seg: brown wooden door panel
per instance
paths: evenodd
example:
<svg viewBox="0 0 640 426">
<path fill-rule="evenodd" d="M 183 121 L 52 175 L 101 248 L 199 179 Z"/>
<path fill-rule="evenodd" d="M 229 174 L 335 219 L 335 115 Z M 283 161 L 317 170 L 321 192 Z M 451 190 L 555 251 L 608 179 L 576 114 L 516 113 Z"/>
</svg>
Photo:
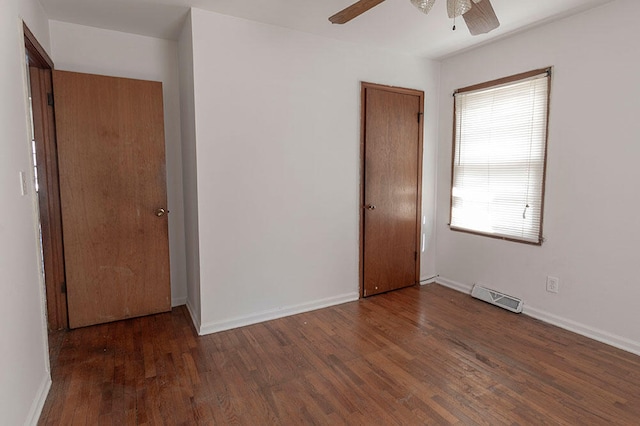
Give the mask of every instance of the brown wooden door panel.
<svg viewBox="0 0 640 426">
<path fill-rule="evenodd" d="M 421 151 L 421 126 L 419 122 L 422 100 L 420 95 L 385 88 L 366 85 L 364 91 L 365 122 L 364 127 L 364 176 L 363 295 L 368 296 L 412 285 L 417 282 L 417 253 L 418 249 Z"/>
<path fill-rule="evenodd" d="M 166 208 L 166 187 L 162 96 L 162 83 L 76 73 L 54 71 L 55 104 L 66 269 L 69 323 L 72 328 L 171 310 L 167 218 L 154 215 L 158 208 Z"/>
<path fill-rule="evenodd" d="M 38 192 L 39 211 L 47 305 L 47 318 L 49 330 L 57 330 L 67 328 L 68 324 L 67 315 L 67 301 L 65 291 L 65 278 L 62 229 L 58 180 L 58 169 L 57 150 L 55 136 L 55 123 L 53 109 L 47 98 L 47 94 L 52 92 L 51 69 L 45 69 L 29 66 L 34 138 L 37 162 Z"/>
</svg>

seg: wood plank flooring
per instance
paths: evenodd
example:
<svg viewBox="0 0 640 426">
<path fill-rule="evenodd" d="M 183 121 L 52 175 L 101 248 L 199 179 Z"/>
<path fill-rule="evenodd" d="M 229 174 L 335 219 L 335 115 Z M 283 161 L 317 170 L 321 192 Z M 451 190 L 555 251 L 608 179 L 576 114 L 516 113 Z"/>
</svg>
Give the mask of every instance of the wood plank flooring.
<svg viewBox="0 0 640 426">
<path fill-rule="evenodd" d="M 520 315 L 513 314 L 436 284 L 401 290 L 350 303 L 202 337 L 196 336 L 184 306 L 168 313 L 65 332 L 52 363 L 53 384 L 39 423 L 43 425 L 135 425 L 239 424 L 243 425 L 356 424 L 373 425 L 456 424 L 472 425 L 535 424 L 572 425 L 640 425 L 640 357 Z"/>
</svg>

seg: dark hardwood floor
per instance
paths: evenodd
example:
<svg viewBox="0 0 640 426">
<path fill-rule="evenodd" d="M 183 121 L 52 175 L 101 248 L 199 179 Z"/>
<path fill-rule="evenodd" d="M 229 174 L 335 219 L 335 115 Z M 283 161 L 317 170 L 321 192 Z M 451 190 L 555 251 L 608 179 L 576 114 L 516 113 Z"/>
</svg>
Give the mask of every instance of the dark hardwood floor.
<svg viewBox="0 0 640 426">
<path fill-rule="evenodd" d="M 184 306 L 168 313 L 65 332 L 52 365 L 53 384 L 39 424 L 67 425 L 76 424 L 234 424 L 251 425 L 284 424 L 364 424 L 395 425 L 434 424 L 539 425 L 640 424 L 640 357 L 520 315 L 513 314 L 438 285 L 410 288 L 304 314 L 201 337 L 196 336 Z"/>
</svg>

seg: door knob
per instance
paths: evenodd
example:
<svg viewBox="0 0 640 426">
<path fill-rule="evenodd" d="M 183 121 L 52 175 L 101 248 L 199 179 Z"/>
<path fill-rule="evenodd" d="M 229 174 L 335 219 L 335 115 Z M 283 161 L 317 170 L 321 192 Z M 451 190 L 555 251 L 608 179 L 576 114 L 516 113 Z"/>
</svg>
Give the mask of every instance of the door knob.
<svg viewBox="0 0 640 426">
<path fill-rule="evenodd" d="M 165 215 L 165 214 L 169 212 L 163 208 L 158 208 L 157 210 L 156 208 L 155 214 L 157 217 L 161 217 Z"/>
<path fill-rule="evenodd" d="M 369 204 L 367 207 L 367 209 L 371 210 L 375 210 L 376 206 L 374 205 Z"/>
</svg>

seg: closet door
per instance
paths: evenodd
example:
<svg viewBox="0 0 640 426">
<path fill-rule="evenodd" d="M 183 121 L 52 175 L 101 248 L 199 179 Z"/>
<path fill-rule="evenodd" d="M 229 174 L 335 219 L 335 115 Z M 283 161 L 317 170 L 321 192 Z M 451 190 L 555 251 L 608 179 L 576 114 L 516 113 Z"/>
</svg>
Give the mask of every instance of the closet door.
<svg viewBox="0 0 640 426">
<path fill-rule="evenodd" d="M 74 328 L 171 310 L 164 136 L 163 119 L 162 83 L 68 72 L 54 71 L 54 94 L 67 291 L 69 326 Z"/>
</svg>

